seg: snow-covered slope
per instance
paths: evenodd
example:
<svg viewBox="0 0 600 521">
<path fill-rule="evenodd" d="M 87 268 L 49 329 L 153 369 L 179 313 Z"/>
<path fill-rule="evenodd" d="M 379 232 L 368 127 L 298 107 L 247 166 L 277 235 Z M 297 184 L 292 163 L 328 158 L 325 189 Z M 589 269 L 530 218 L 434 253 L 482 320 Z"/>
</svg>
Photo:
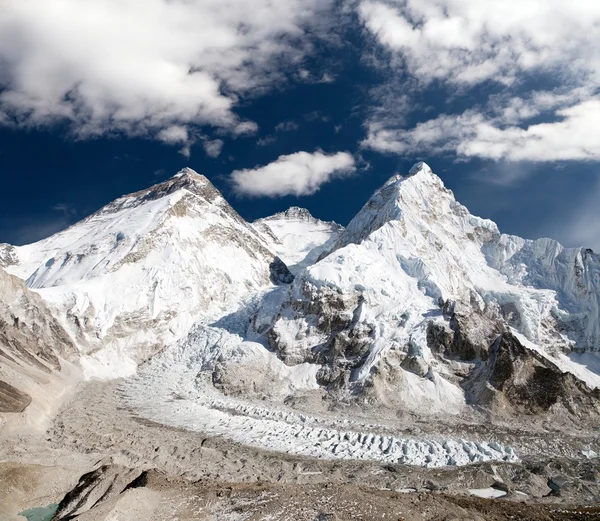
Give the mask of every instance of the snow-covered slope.
<svg viewBox="0 0 600 521">
<path fill-rule="evenodd" d="M 77 343 L 85 354 L 81 361 L 88 376 L 113 376 L 133 373 L 137 363 L 150 357 L 165 345 L 187 335 L 191 326 L 201 318 L 218 317 L 250 292 L 269 284 L 274 274 L 270 267 L 274 259 L 260 235 L 237 214 L 207 179 L 186 168 L 168 181 L 116 200 L 83 221 L 38 243 L 3 250 L 8 271 L 26 280 L 27 285 L 62 311 L 62 317 L 68 328 L 78 331 Z"/>
<path fill-rule="evenodd" d="M 537 348 L 548 360 L 549 367 L 566 369 L 593 385 L 599 382 L 589 352 L 585 364 L 574 364 L 568 357 L 572 350 L 591 351 L 598 349 L 598 299 L 600 295 L 599 258 L 588 250 L 567 250 L 549 240 L 529 241 L 501 235 L 493 222 L 470 215 L 425 163 L 416 164 L 407 177 L 394 176 L 375 194 L 340 235 L 327 256 L 298 275 L 285 296 L 276 291 L 266 299 L 254 322 L 258 333 L 266 335 L 270 344 L 287 363 L 311 362 L 321 364 L 320 383 L 334 393 L 368 396 L 384 403 L 418 411 L 445 411 L 458 413 L 465 407 L 464 379 L 473 374 L 473 367 L 487 360 L 500 333 L 512 330 Z"/>
<path fill-rule="evenodd" d="M 292 273 L 296 274 L 306 267 L 316 262 L 321 254 L 331 248 L 332 244 L 338 239 L 343 227 L 334 222 L 326 222 L 315 218 L 304 208 L 292 207 L 285 211 L 266 218 L 256 220 L 253 225 L 267 240 L 270 248 L 286 263 Z"/>
</svg>

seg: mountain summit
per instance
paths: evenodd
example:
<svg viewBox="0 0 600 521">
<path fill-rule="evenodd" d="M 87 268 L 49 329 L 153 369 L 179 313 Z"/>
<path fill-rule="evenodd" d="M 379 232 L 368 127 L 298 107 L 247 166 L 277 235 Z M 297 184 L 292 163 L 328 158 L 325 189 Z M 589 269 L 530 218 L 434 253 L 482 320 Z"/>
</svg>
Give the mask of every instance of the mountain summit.
<svg viewBox="0 0 600 521">
<path fill-rule="evenodd" d="M 471 215 L 424 162 L 413 166 L 408 177 L 394 176 L 374 194 L 318 262 L 299 274 L 276 312 L 268 302 L 259 323 L 264 324 L 273 316 L 268 331 L 269 344 L 290 364 L 309 362 L 321 365 L 320 384 L 344 396 L 363 396 L 416 412 L 442 410 L 462 411 L 469 400 L 502 402 L 500 395 L 481 393 L 481 382 L 474 384 L 474 368 L 489 361 L 494 345 L 501 334 L 512 334 L 515 342 L 527 347 L 522 353 L 539 352 L 547 365 L 577 376 L 594 388 L 600 384 L 593 362 L 600 340 L 598 305 L 600 293 L 599 258 L 583 249 L 566 249 L 549 239 L 531 241 L 500 234 L 494 222 Z"/>
<path fill-rule="evenodd" d="M 184 336 L 197 320 L 219 314 L 250 291 L 268 284 L 271 277 L 270 266 L 275 257 L 261 236 L 236 213 L 207 178 L 189 169 L 184 169 L 173 177 L 147 189 L 121 197 L 70 228 L 38 243 L 12 249 L 8 270 L 26 280 L 28 285 L 62 311 L 64 318 L 77 332 L 84 355 L 82 362 L 89 375 L 110 375 L 129 374 L 135 370 L 137 363 L 150 357 L 165 345 Z"/>
</svg>

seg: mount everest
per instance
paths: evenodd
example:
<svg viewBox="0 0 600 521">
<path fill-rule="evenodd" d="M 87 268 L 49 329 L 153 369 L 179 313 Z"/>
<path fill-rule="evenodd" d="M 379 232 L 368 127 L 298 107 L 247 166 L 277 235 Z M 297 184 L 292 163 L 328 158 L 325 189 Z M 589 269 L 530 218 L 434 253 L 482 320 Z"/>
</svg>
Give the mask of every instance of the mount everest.
<svg viewBox="0 0 600 521">
<path fill-rule="evenodd" d="M 600 257 L 587 249 L 566 249 L 551 239 L 529 240 L 501 234 L 493 222 L 470 215 L 425 163 L 419 163 L 405 176 L 394 176 L 375 193 L 347 227 L 322 222 L 299 207 L 249 224 L 243 220 L 206 178 L 187 168 L 165 182 L 114 201 L 86 219 L 38 243 L 19 247 L 0 245 L 1 314 L 6 333 L 0 337 L 0 416 L 7 425 L 30 407 L 46 408 L 41 371 L 70 386 L 76 380 L 123 378 L 119 391 L 124 405 L 139 417 L 264 449 L 311 457 L 367 460 L 437 467 L 487 461 L 515 461 L 527 450 L 491 433 L 408 436 L 384 418 L 434 418 L 480 426 L 490 419 L 543 426 L 550 422 L 568 429 L 592 429 L 600 413 Z"/>
</svg>

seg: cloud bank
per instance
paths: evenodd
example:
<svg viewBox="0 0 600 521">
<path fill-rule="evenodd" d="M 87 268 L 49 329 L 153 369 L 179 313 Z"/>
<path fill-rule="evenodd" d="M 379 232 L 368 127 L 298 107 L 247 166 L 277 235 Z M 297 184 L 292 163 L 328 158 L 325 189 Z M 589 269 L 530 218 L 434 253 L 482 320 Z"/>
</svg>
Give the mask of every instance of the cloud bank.
<svg viewBox="0 0 600 521">
<path fill-rule="evenodd" d="M 352 174 L 355 170 L 355 161 L 351 154 L 344 152 L 328 155 L 320 151 L 312 153 L 305 152 L 297 152 L 293 154 L 280 156 L 277 160 L 265 166 L 248 169 L 234 171 L 231 176 L 235 193 L 239 195 L 255 197 L 279 197 L 289 195 L 300 196 L 313 194 L 324 184 L 335 178 L 343 177 Z"/>
<path fill-rule="evenodd" d="M 600 103 L 600 3 L 583 0 L 505 0 L 501 2 L 482 2 L 478 0 L 362 0 L 358 6 L 359 16 L 366 29 L 387 53 L 391 84 L 404 73 L 417 88 L 426 88 L 436 81 L 457 96 L 468 96 L 472 88 L 490 84 L 514 93 L 457 114 L 442 114 L 408 129 L 403 126 L 405 112 L 410 109 L 410 99 L 401 102 L 401 111 L 393 109 L 394 98 L 379 97 L 379 110 L 374 110 L 366 125 L 367 137 L 363 144 L 376 150 L 401 154 L 414 152 L 429 153 L 452 152 L 460 156 L 493 159 L 548 161 L 560 159 L 600 160 L 600 148 L 593 137 L 593 122 L 598 120 Z M 533 92 L 526 87 L 532 79 L 537 79 L 538 90 Z M 547 90 L 539 89 L 540 84 L 548 85 Z"/>
<path fill-rule="evenodd" d="M 475 110 L 469 110 L 459 115 L 442 115 L 419 124 L 408 130 L 384 128 L 373 121 L 369 126 L 369 135 L 363 144 L 376 150 L 401 154 L 413 154 L 427 151 L 437 153 L 451 152 L 465 158 L 476 157 L 495 160 L 551 162 L 561 160 L 600 160 L 600 141 L 597 137 L 597 127 L 600 120 L 600 99 L 590 99 L 554 112 L 561 119 L 555 122 L 533 124 L 524 128 L 513 125 L 508 125 L 506 116 L 490 117 Z"/>
<path fill-rule="evenodd" d="M 170 143 L 188 144 L 193 138 L 189 126 L 210 125 L 234 134 L 247 133 L 256 129 L 256 124 L 240 120 L 234 109 L 240 97 L 262 92 L 284 80 L 287 69 L 300 63 L 310 48 L 306 34 L 308 30 L 314 35 L 325 21 L 331 5 L 329 0 L 106 0 L 5 0 L 0 18 L 0 122 L 9 125 L 38 127 L 67 121 L 77 136 L 87 137 L 110 133 L 153 136 Z"/>
</svg>

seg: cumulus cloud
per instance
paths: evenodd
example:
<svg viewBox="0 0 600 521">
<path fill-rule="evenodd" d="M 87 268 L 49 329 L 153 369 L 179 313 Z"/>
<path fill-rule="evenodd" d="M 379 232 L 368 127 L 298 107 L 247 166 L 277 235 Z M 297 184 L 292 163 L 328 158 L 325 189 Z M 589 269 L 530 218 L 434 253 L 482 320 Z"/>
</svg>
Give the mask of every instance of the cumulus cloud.
<svg viewBox="0 0 600 521">
<path fill-rule="evenodd" d="M 411 90 L 405 88 L 404 100 L 398 105 L 397 97 L 384 95 L 381 88 L 374 94 L 376 104 L 366 124 L 367 136 L 363 145 L 380 151 L 398 153 L 453 153 L 460 156 L 515 161 L 548 161 L 564 159 L 600 160 L 600 148 L 593 136 L 593 123 L 599 116 L 600 97 L 600 3 L 583 0 L 507 0 L 500 2 L 483 2 L 476 0 L 361 0 L 358 5 L 359 16 L 365 27 L 388 54 L 387 66 L 390 70 L 389 92 L 398 91 L 400 83 L 394 78 L 402 76 L 411 86 L 427 86 L 434 82 L 445 87 L 457 97 L 469 96 L 472 88 L 491 82 L 513 96 L 499 94 L 459 114 L 442 114 L 406 129 L 406 116 L 411 110 Z M 539 79 L 538 86 L 552 80 L 560 86 L 533 92 L 527 91 L 526 84 L 532 78 Z M 468 99 L 480 99 L 481 93 Z"/>
<path fill-rule="evenodd" d="M 206 153 L 209 157 L 214 158 L 218 157 L 221 153 L 224 142 L 218 138 L 214 140 L 208 140 L 203 143 L 203 147 Z"/>
<path fill-rule="evenodd" d="M 187 128 L 182 126 L 172 125 L 160 131 L 157 135 L 158 139 L 168 144 L 183 144 L 188 142 L 188 132 Z"/>
<path fill-rule="evenodd" d="M 597 138 L 596 128 L 600 117 L 600 99 L 590 99 L 573 106 L 557 110 L 556 114 L 562 119 L 554 122 L 532 124 L 524 128 L 505 124 L 513 118 L 512 110 L 498 117 L 489 117 L 476 110 L 471 110 L 459 115 L 442 115 L 419 124 L 413 128 L 405 130 L 382 128 L 375 122 L 370 123 L 368 136 L 364 143 L 368 147 L 384 152 L 392 152 L 402 154 L 421 152 L 437 153 L 452 152 L 462 157 L 476 157 L 497 160 L 519 161 L 600 160 L 600 142 Z M 516 104 L 523 108 L 527 104 Z"/>
<path fill-rule="evenodd" d="M 234 188 L 236 194 L 257 197 L 261 196 L 272 197 L 278 197 L 288 195 L 300 196 L 313 194 L 325 183 L 337 178 L 349 175 L 354 172 L 356 168 L 353 156 L 345 151 L 329 155 L 319 151 L 312 153 L 305 152 L 297 152 L 293 154 L 280 156 L 277 160 L 265 166 L 258 166 L 253 169 L 236 170 L 231 175 Z"/>
<path fill-rule="evenodd" d="M 154 136 L 166 142 L 188 143 L 189 126 L 208 125 L 239 135 L 256 132 L 256 123 L 241 120 L 234 111 L 239 98 L 262 92 L 283 80 L 286 69 L 301 61 L 310 47 L 307 31 L 318 32 L 315 24 L 325 24 L 331 4 L 328 0 L 87 0 L 5 0 L 0 18 L 0 123 L 29 126 L 51 125 L 59 121 L 69 121 L 76 136 L 85 137 L 111 132 Z"/>
<path fill-rule="evenodd" d="M 479 0 L 363 0 L 358 7 L 360 17 L 368 30 L 400 60 L 413 74 L 425 82 L 440 79 L 469 84 L 479 83 L 488 79 L 508 83 L 514 80 L 518 72 L 543 69 L 555 69 L 559 64 L 567 67 L 569 71 L 591 75 L 596 83 L 600 81 L 600 50 L 597 45 L 600 38 L 600 3 L 586 0 L 506 0 L 494 2 L 483 2 Z"/>
</svg>

